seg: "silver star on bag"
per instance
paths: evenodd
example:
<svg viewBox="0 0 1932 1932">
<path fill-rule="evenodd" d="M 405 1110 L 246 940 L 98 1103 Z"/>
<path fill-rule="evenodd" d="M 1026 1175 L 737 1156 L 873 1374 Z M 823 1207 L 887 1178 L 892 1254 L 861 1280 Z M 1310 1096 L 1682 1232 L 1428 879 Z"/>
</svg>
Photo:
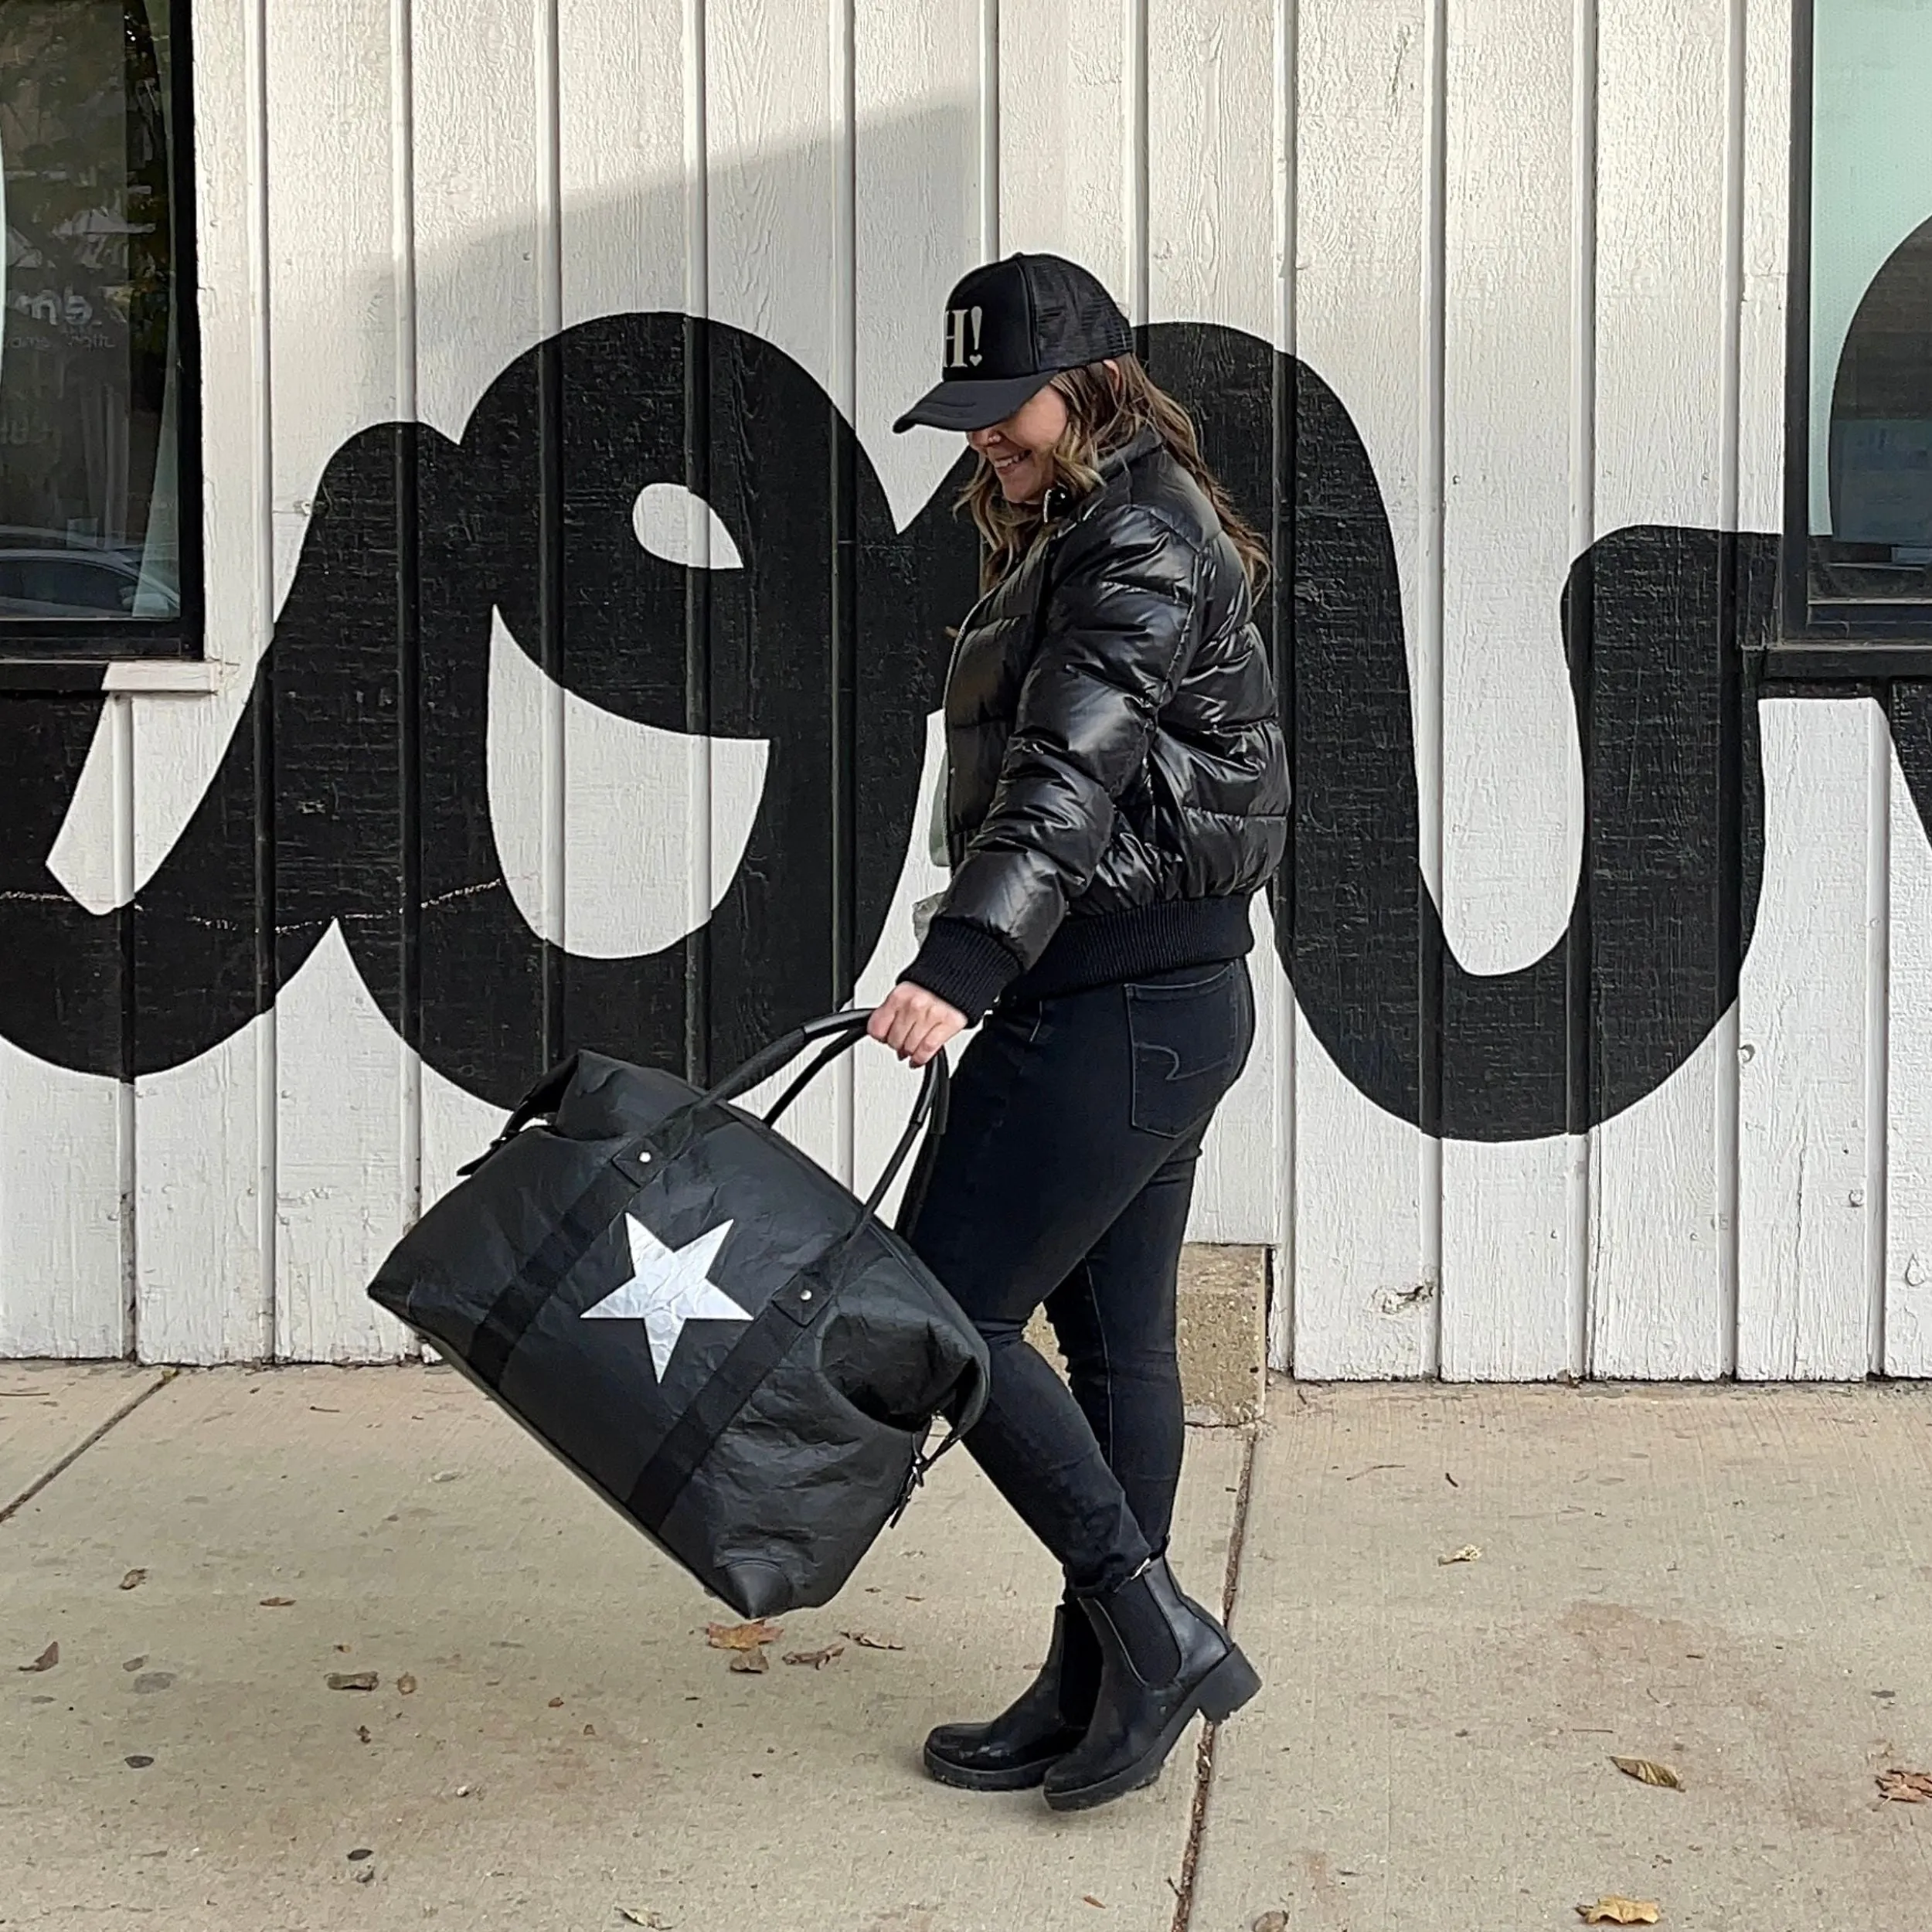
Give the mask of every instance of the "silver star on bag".
<svg viewBox="0 0 1932 1932">
<path fill-rule="evenodd" d="M 657 1376 L 661 1383 L 685 1323 L 693 1319 L 749 1321 L 750 1315 L 711 1281 L 709 1272 L 734 1223 L 728 1221 L 675 1250 L 667 1247 L 634 1216 L 626 1215 L 633 1274 L 603 1299 L 583 1311 L 582 1318 L 641 1320 L 645 1323 Z"/>
</svg>

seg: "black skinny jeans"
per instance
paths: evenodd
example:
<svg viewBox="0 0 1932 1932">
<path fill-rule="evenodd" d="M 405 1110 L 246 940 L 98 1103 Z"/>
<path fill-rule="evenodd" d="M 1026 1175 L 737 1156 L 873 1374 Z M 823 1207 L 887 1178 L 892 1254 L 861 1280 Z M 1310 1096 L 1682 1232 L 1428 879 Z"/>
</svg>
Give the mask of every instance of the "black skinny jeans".
<svg viewBox="0 0 1932 1932">
<path fill-rule="evenodd" d="M 993 1482 L 1056 1557 L 1075 1590 L 1111 1590 L 1167 1542 L 1181 1465 L 1185 1420 L 1175 1349 L 1175 1278 L 1202 1139 L 1214 1111 L 1244 1064 L 1253 1036 L 1253 1002 L 1246 962 L 1236 959 L 993 1011 L 960 1060 L 946 1132 L 925 1149 L 902 1219 L 912 1245 L 976 1325 L 992 1354 L 991 1399 L 964 1442 Z M 1022 1336 L 1026 1321 L 1043 1301 L 1068 1365 L 1070 1389 Z"/>
</svg>

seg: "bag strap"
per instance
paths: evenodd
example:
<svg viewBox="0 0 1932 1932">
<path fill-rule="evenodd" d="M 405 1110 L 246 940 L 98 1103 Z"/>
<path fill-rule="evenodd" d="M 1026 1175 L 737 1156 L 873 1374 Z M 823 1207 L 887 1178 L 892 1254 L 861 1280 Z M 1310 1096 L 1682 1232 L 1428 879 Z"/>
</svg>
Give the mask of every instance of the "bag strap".
<svg viewBox="0 0 1932 1932">
<path fill-rule="evenodd" d="M 815 1268 L 794 1278 L 754 1317 L 726 1358 L 676 1419 L 640 1471 L 624 1502 L 627 1512 L 656 1535 L 696 1471 L 753 1393 L 835 1299 L 832 1284 Z"/>
<path fill-rule="evenodd" d="M 516 1104 L 499 1134 L 478 1155 L 456 1169 L 458 1176 L 466 1176 L 474 1172 L 537 1117 L 554 1114 L 577 1071 L 580 1056 L 574 1053 L 548 1071 Z"/>
<path fill-rule="evenodd" d="M 625 1511 L 653 1535 L 659 1533 L 676 1502 L 717 1442 L 772 1369 L 789 1355 L 809 1328 L 836 1300 L 835 1283 L 821 1265 L 797 1278 L 760 1311 L 726 1358 L 677 1419 L 641 1471 L 625 1500 Z M 927 1453 L 921 1437 L 886 1526 L 896 1526 L 935 1463 L 957 1443 L 983 1410 L 988 1395 L 985 1376 L 975 1376 L 963 1397 L 957 1389 L 951 1400 L 947 1432 L 936 1449 Z"/>
<path fill-rule="evenodd" d="M 473 1335 L 466 1359 L 471 1370 L 492 1390 L 498 1389 L 511 1355 L 564 1277 L 628 1206 L 637 1192 L 635 1182 L 615 1165 L 605 1164 L 570 1206 L 506 1288 L 490 1304 Z"/>
</svg>

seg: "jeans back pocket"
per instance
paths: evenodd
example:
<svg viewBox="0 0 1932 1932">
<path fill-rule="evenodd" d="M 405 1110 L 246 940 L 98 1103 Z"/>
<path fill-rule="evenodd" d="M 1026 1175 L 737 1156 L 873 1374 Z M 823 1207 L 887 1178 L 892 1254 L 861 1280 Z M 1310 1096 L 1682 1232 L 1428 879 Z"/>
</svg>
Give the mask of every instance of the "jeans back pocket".
<svg viewBox="0 0 1932 1932">
<path fill-rule="evenodd" d="M 1244 962 L 1236 960 L 1212 968 L 1192 968 L 1126 985 L 1127 1018 L 1133 1054 L 1131 1119 L 1136 1130 L 1175 1138 L 1205 1123 L 1241 1071 L 1253 1040 L 1253 1017 L 1250 985 Z"/>
</svg>

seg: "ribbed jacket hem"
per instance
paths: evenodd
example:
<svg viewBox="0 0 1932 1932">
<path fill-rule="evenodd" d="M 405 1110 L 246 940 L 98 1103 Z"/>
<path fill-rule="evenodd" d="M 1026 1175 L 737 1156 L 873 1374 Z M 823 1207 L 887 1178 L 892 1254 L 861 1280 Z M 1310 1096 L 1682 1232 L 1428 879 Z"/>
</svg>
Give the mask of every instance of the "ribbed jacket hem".
<svg viewBox="0 0 1932 1932">
<path fill-rule="evenodd" d="M 1168 902 L 1104 915 L 1066 917 L 1035 965 L 1022 973 L 1016 955 L 988 929 L 963 919 L 935 918 L 918 955 L 899 977 L 920 986 L 954 1006 L 976 1024 L 995 1002 L 1011 1005 L 1199 964 L 1218 963 L 1247 955 L 1254 944 L 1248 895 Z"/>
<path fill-rule="evenodd" d="M 999 998 L 1009 1005 L 1195 965 L 1216 963 L 1247 955 L 1254 943 L 1248 895 L 1167 902 L 1113 913 L 1066 917 L 1035 965 L 1008 984 Z"/>
</svg>

